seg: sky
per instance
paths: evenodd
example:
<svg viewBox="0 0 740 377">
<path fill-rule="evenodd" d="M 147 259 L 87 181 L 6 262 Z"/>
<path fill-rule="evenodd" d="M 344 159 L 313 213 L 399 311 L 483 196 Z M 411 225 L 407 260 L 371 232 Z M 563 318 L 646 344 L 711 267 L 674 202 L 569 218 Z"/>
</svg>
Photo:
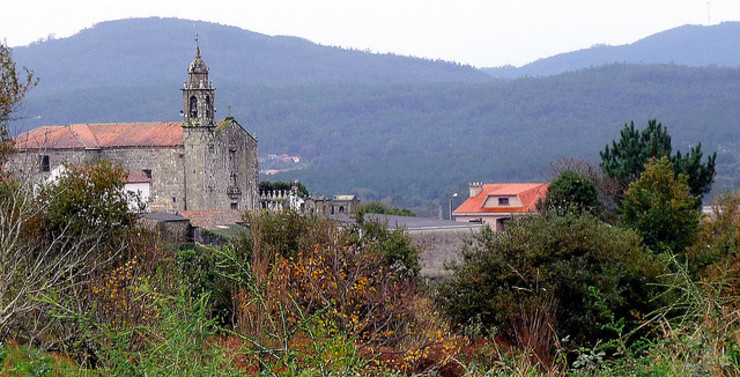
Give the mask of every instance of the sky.
<svg viewBox="0 0 740 377">
<path fill-rule="evenodd" d="M 18 0 L 5 3 L 0 14 L 0 39 L 12 46 L 24 45 L 53 35 L 57 38 L 67 37 L 98 22 L 134 17 L 172 17 L 220 23 L 270 35 L 287 35 L 301 37 L 319 44 L 453 61 L 478 67 L 490 67 L 508 65 L 520 66 L 541 58 L 602 44 L 616 45 L 630 43 L 652 34 L 686 24 L 711 24 L 740 20 L 740 0 L 435 0 L 225 0 Z"/>
</svg>

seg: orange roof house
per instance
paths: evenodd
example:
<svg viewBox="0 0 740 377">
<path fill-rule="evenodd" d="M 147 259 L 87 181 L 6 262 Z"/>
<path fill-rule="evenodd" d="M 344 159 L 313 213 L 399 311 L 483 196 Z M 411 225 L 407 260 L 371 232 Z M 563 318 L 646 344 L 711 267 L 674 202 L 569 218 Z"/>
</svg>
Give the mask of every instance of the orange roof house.
<svg viewBox="0 0 740 377">
<path fill-rule="evenodd" d="M 505 222 L 515 216 L 538 213 L 536 208 L 537 202 L 546 196 L 548 183 L 485 184 L 479 183 L 470 183 L 469 187 L 470 193 L 469 198 L 453 212 L 454 219 L 461 222 L 478 221 L 486 223 L 495 231 L 504 230 Z"/>
</svg>

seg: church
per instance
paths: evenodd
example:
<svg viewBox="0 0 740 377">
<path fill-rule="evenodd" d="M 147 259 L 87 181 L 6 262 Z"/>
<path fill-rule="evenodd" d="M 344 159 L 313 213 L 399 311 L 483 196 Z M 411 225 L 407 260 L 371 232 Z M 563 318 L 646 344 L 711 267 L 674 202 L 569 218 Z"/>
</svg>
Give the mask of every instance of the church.
<svg viewBox="0 0 740 377">
<path fill-rule="evenodd" d="M 251 134 L 230 115 L 223 120 L 215 121 L 215 87 L 209 79 L 209 69 L 201 57 L 199 45 L 188 69 L 188 79 L 182 86 L 183 101 L 183 122 L 116 123 L 108 124 L 74 124 L 59 126 L 43 126 L 19 135 L 14 140 L 17 152 L 10 161 L 10 168 L 41 180 L 45 179 L 55 167 L 62 165 L 75 165 L 104 160 L 120 165 L 133 175 L 142 176 L 150 182 L 149 205 L 150 211 L 175 213 L 179 211 L 236 209 L 258 209 L 258 146 L 256 138 Z"/>
</svg>

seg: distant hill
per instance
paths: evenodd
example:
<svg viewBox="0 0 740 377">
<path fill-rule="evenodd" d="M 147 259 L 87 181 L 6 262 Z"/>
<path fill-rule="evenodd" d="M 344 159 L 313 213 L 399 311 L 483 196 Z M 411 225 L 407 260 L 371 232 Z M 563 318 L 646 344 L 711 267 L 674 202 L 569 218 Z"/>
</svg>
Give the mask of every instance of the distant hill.
<svg viewBox="0 0 740 377">
<path fill-rule="evenodd" d="M 269 36 L 230 26 L 171 18 L 144 18 L 102 22 L 67 38 L 50 40 L 14 48 L 14 59 L 21 65 L 31 67 L 42 80 L 34 95 L 96 87 L 130 87 L 182 83 L 184 70 L 192 59 L 194 48 L 193 32 L 197 31 L 204 58 L 211 69 L 214 82 L 220 84 L 293 84 L 359 82 L 368 83 L 462 81 L 476 81 L 489 80 L 488 76 L 474 68 L 455 63 L 385 54 L 377 54 L 318 45 L 297 37 Z"/>
<path fill-rule="evenodd" d="M 522 182 L 544 180 L 546 168 L 551 159 L 569 156 L 597 159 L 599 150 L 618 135 L 623 123 L 633 120 L 641 127 L 654 117 L 668 126 L 676 149 L 685 150 L 701 141 L 707 151 L 719 151 L 717 189 L 740 187 L 740 68 L 636 64 L 614 64 L 549 77 L 494 80 L 471 68 L 456 64 L 322 47 L 297 38 L 265 36 L 230 27 L 212 24 L 197 24 L 205 59 L 217 89 L 218 117 L 225 117 L 228 104 L 237 120 L 257 135 L 261 155 L 285 153 L 301 157 L 300 169 L 269 177 L 273 179 L 300 179 L 311 190 L 330 195 L 338 192 L 359 194 L 363 199 L 385 199 L 395 206 L 414 207 L 420 215 L 436 214 L 446 207 L 450 192 L 466 193 L 465 181 Z M 54 40 L 15 50 L 17 61 L 34 69 L 43 81 L 32 92 L 18 114 L 26 117 L 12 124 L 14 133 L 41 125 L 77 123 L 177 120 L 182 104 L 180 90 L 193 54 L 192 35 L 192 22 L 172 19 L 138 19 L 100 24 L 68 39 Z"/>
<path fill-rule="evenodd" d="M 546 168 L 552 159 L 571 156 L 598 160 L 598 152 L 618 134 L 623 124 L 632 120 L 641 128 L 654 117 L 669 127 L 675 149 L 684 150 L 701 141 L 707 151 L 719 150 L 717 188 L 740 187 L 740 68 L 693 68 L 669 65 L 611 65 L 557 76 L 476 83 L 335 84 L 218 86 L 218 104 L 232 104 L 232 114 L 259 138 L 260 155 L 285 153 L 302 157 L 303 169 L 279 174 L 269 179 L 299 179 L 311 189 L 329 195 L 339 192 L 358 193 L 364 199 L 388 199 L 393 205 L 419 208 L 445 203 L 445 196 L 454 191 L 464 192 L 467 181 L 504 182 L 526 182 L 546 179 Z M 23 109 L 28 118 L 16 124 L 26 128 L 42 124 L 160 120 L 175 120 L 182 104 L 177 87 L 153 87 L 80 89 L 61 96 L 30 97 Z"/>
<path fill-rule="evenodd" d="M 715 65 L 731 67 L 740 66 L 740 22 L 726 22 L 713 26 L 685 25 L 649 36 L 631 44 L 615 46 L 599 45 L 586 49 L 561 54 L 538 60 L 518 68 L 510 66 L 491 68 L 483 68 L 482 71 L 496 78 L 512 78 L 532 76 L 548 76 L 588 68 L 592 68 L 615 63 L 638 64 L 672 64 L 698 67 Z"/>
</svg>

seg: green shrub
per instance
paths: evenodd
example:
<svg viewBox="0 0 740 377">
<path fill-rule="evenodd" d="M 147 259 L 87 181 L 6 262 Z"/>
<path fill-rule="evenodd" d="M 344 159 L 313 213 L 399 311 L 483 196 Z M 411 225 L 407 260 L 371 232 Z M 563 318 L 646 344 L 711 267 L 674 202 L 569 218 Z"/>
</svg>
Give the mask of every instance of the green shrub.
<svg viewBox="0 0 740 377">
<path fill-rule="evenodd" d="M 560 173 L 549 185 L 546 197 L 541 205 L 545 212 L 555 211 L 557 213 L 563 214 L 570 211 L 581 212 L 587 212 L 598 216 L 602 211 L 601 205 L 599 201 L 597 187 L 590 177 L 568 170 Z"/>
<path fill-rule="evenodd" d="M 639 237 L 632 231 L 612 227 L 589 215 L 568 214 L 564 216 L 535 216 L 511 221 L 505 232 L 494 233 L 487 228 L 471 240 L 461 251 L 461 263 L 449 265 L 452 275 L 440 286 L 439 301 L 457 327 L 477 323 L 485 328 L 497 327 L 510 332 L 518 318 L 522 318 L 521 303 L 544 294 L 551 295 L 555 302 L 554 309 L 555 329 L 559 337 L 569 336 L 578 344 L 591 344 L 610 335 L 608 330 L 601 329 L 609 318 L 604 318 L 591 297 L 590 290 L 593 286 L 602 294 L 605 306 L 617 316 L 633 324 L 631 312 L 646 313 L 651 311 L 649 283 L 659 270 L 651 255 L 641 250 Z"/>
<path fill-rule="evenodd" d="M 208 308 L 209 317 L 215 319 L 220 326 L 229 326 L 233 313 L 232 286 L 223 278 L 217 264 L 219 257 L 213 253 L 213 248 L 197 247 L 176 251 L 176 264 L 179 274 L 181 287 L 193 297 L 197 298 L 205 294 L 209 295 Z"/>
</svg>

